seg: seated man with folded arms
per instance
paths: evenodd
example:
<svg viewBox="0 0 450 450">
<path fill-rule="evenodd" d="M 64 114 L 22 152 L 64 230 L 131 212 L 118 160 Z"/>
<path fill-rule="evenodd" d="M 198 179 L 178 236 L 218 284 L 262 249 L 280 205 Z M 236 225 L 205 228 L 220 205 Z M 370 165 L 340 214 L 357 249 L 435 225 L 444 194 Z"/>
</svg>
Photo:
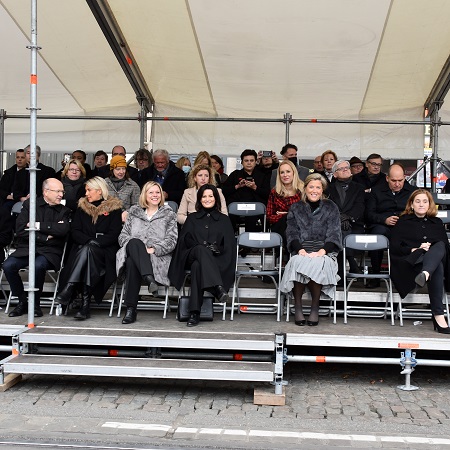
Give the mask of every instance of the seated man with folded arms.
<svg viewBox="0 0 450 450">
<path fill-rule="evenodd" d="M 47 269 L 59 269 L 66 237 L 70 229 L 70 209 L 60 204 L 64 194 L 62 182 L 54 178 L 45 179 L 42 186 L 43 196 L 36 199 L 36 218 L 35 277 L 35 286 L 38 290 L 35 294 L 34 316 L 40 318 L 43 314 L 39 304 Z M 6 260 L 3 264 L 4 271 L 14 296 L 18 297 L 19 302 L 15 309 L 8 316 L 13 317 L 21 316 L 28 311 L 28 299 L 19 271 L 29 265 L 29 222 L 30 202 L 28 198 L 23 204 L 23 208 L 16 221 L 16 232 L 18 239 L 17 248 Z"/>
</svg>

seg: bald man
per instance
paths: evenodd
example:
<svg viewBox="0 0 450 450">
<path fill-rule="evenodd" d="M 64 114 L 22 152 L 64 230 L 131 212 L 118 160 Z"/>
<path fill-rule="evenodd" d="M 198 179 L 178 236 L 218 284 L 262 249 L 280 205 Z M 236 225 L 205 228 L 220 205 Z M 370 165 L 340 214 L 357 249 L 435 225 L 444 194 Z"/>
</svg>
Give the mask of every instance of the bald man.
<svg viewBox="0 0 450 450">
<path fill-rule="evenodd" d="M 392 227 L 395 226 L 400 215 L 404 211 L 408 199 L 412 192 L 417 189 L 406 181 L 404 169 L 401 165 L 393 163 L 390 167 L 386 176 L 387 184 L 378 185 L 372 188 L 368 200 L 366 207 L 366 222 L 369 234 L 381 234 L 390 237 Z M 380 273 L 383 254 L 383 251 L 373 251 L 371 257 L 372 273 Z M 368 287 L 379 287 L 379 280 L 372 280 Z"/>
<path fill-rule="evenodd" d="M 44 283 L 46 271 L 50 269 L 59 269 L 60 265 L 66 236 L 70 229 L 70 209 L 60 204 L 64 194 L 62 182 L 54 178 L 47 178 L 42 185 L 43 196 L 36 199 L 36 233 L 35 286 L 38 290 L 35 294 L 34 317 L 42 317 L 43 313 L 40 307 L 40 298 Z M 13 317 L 21 316 L 28 311 L 28 297 L 19 273 L 20 269 L 27 267 L 29 263 L 29 233 L 28 229 L 29 225 L 30 201 L 28 198 L 24 203 L 16 222 L 16 232 L 18 239 L 17 249 L 3 264 L 4 271 L 11 288 L 13 296 L 18 297 L 19 302 L 15 309 L 8 316 Z"/>
</svg>

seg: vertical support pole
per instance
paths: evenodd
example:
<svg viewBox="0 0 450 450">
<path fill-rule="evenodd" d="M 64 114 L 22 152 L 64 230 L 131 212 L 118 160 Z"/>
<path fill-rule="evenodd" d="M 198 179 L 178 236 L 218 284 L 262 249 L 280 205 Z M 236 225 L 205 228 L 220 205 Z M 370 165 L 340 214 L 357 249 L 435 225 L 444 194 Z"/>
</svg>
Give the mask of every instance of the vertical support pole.
<svg viewBox="0 0 450 450">
<path fill-rule="evenodd" d="M 417 363 L 415 358 L 416 354 L 411 351 L 411 349 L 405 349 L 405 351 L 401 353 L 402 359 L 401 357 L 400 364 L 403 368 L 403 369 L 400 373 L 405 376 L 405 385 L 401 385 L 397 386 L 398 389 L 406 391 L 412 391 L 420 389 L 416 386 L 410 384 L 411 378 L 411 373 L 415 370 L 414 367 Z"/>
<path fill-rule="evenodd" d="M 140 127 L 140 144 L 139 148 L 144 148 L 147 132 L 147 109 L 146 109 L 144 101 L 141 100 L 141 109 L 140 116 L 141 114 Z"/>
<path fill-rule="evenodd" d="M 285 335 L 280 333 L 275 335 L 275 362 L 274 373 L 275 395 L 281 395 L 283 391 L 282 392 L 283 380 L 283 363 L 284 349 Z"/>
<path fill-rule="evenodd" d="M 3 173 L 4 168 L 3 164 L 4 154 L 4 134 L 5 117 L 6 113 L 4 109 L 0 109 L 0 173 Z"/>
<path fill-rule="evenodd" d="M 431 192 L 435 193 L 436 191 L 437 169 L 438 163 L 437 159 L 438 155 L 438 134 L 439 126 L 440 122 L 439 111 L 441 104 L 441 102 L 435 102 L 435 106 L 432 121 L 433 125 L 433 130 L 432 155 L 430 168 L 431 174 L 430 172 L 431 180 Z"/>
<path fill-rule="evenodd" d="M 35 280 L 35 252 L 36 222 L 36 147 L 37 121 L 37 53 L 39 48 L 37 45 L 37 0 L 31 0 L 31 45 L 28 47 L 31 51 L 30 95 L 30 168 L 30 206 L 29 229 L 29 254 L 28 307 L 28 325 L 30 328 L 34 327 Z"/>
<path fill-rule="evenodd" d="M 286 113 L 284 114 L 285 128 L 285 144 L 289 143 L 290 129 L 290 127 L 292 116 L 290 113 Z"/>
</svg>

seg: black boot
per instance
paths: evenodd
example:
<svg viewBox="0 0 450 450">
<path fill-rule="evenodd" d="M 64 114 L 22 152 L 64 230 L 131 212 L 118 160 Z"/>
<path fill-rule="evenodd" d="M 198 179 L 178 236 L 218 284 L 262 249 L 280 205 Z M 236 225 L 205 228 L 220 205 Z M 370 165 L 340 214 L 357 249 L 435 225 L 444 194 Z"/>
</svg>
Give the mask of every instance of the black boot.
<svg viewBox="0 0 450 450">
<path fill-rule="evenodd" d="M 130 324 L 135 322 L 136 320 L 137 315 L 136 308 L 134 307 L 130 307 L 130 305 L 127 309 L 126 313 L 122 321 L 122 324 Z"/>
<path fill-rule="evenodd" d="M 149 274 L 150 275 L 145 275 L 144 278 L 145 281 L 148 286 L 148 290 L 151 295 L 156 296 L 158 292 L 158 286 L 153 275 Z"/>
<path fill-rule="evenodd" d="M 76 319 L 83 320 L 90 318 L 90 299 L 91 295 L 90 292 L 90 288 L 86 285 L 83 290 L 82 299 L 82 305 L 79 311 L 75 314 L 74 318 Z"/>
<path fill-rule="evenodd" d="M 187 326 L 189 327 L 193 327 L 198 325 L 200 320 L 200 312 L 198 311 L 192 311 L 187 322 Z"/>
<path fill-rule="evenodd" d="M 72 298 L 76 285 L 76 283 L 67 283 L 67 284 L 57 295 L 55 299 L 56 302 L 63 305 L 67 305 L 71 302 Z"/>
<path fill-rule="evenodd" d="M 26 294 L 24 293 L 23 293 L 19 295 L 19 302 L 15 308 L 14 310 L 9 313 L 9 317 L 16 317 L 21 316 L 26 313 L 27 313 L 28 309 L 28 299 Z"/>
</svg>

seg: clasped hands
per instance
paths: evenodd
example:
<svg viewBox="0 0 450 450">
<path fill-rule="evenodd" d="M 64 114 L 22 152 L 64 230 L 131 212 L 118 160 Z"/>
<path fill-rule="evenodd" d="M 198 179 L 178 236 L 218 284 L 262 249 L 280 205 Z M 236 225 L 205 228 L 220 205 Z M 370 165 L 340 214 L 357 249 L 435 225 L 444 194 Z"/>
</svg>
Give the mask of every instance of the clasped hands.
<svg viewBox="0 0 450 450">
<path fill-rule="evenodd" d="M 309 253 L 304 249 L 300 249 L 298 252 L 298 254 L 302 256 L 306 256 L 311 258 L 324 256 L 326 253 L 327 252 L 323 249 L 321 249 L 318 251 Z"/>
</svg>

